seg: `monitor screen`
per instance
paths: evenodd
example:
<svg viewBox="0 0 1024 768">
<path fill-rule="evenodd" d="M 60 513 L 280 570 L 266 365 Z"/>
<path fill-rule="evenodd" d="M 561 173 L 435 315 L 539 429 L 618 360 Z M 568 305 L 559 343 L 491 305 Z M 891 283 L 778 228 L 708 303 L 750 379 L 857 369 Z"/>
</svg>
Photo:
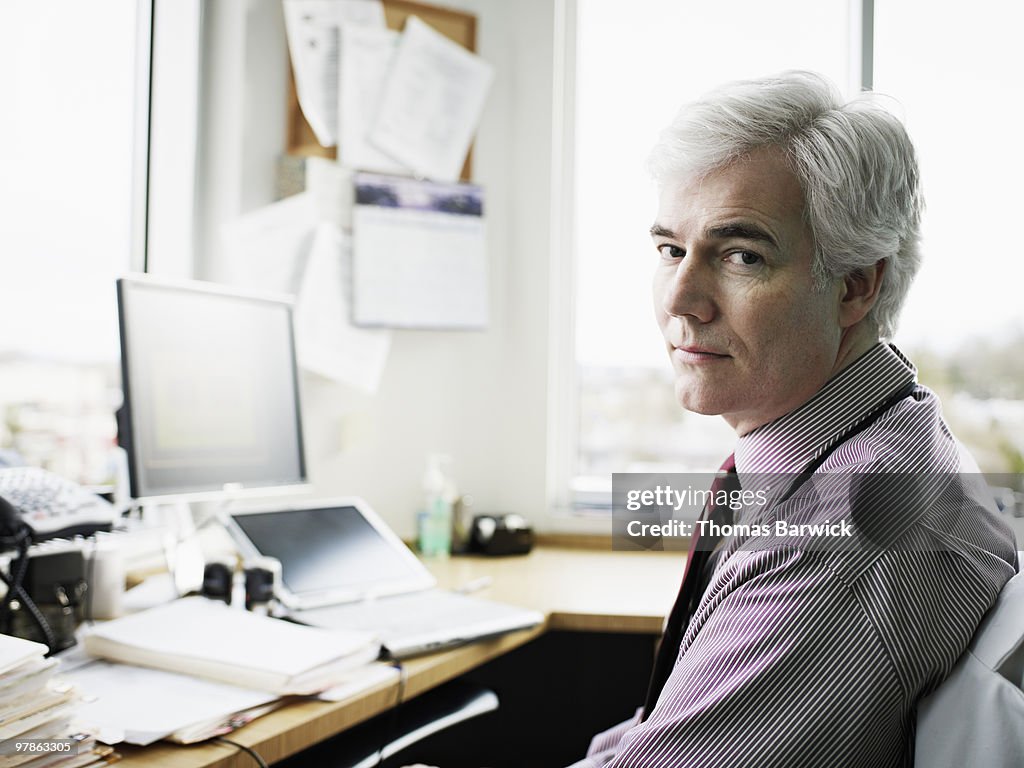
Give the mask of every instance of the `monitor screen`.
<svg viewBox="0 0 1024 768">
<path fill-rule="evenodd" d="M 276 558 L 282 564 L 282 580 L 289 591 L 297 595 L 313 594 L 342 589 L 356 591 L 369 589 L 375 585 L 416 578 L 420 572 L 401 544 L 394 546 L 353 506 L 285 510 L 252 514 L 234 513 L 232 519 L 260 554 Z"/>
<path fill-rule="evenodd" d="M 142 278 L 125 278 L 118 281 L 118 294 L 124 403 L 119 420 L 119 442 L 127 450 L 132 497 L 139 498 L 232 494 L 298 485 L 306 482 L 291 305 L 286 301 L 249 295 L 204 282 L 171 283 Z"/>
</svg>

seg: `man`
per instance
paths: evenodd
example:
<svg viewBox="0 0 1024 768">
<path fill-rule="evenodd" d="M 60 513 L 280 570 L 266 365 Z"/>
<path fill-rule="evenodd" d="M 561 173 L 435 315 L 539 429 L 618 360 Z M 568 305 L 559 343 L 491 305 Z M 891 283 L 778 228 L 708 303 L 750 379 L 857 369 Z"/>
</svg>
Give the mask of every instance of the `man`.
<svg viewBox="0 0 1024 768">
<path fill-rule="evenodd" d="M 647 707 L 633 720 L 595 738 L 584 765 L 681 767 L 686 766 L 910 766 L 916 703 L 943 679 L 1017 565 L 1013 538 L 966 474 L 972 467 L 943 423 L 935 395 L 917 383 L 913 366 L 887 343 L 916 268 L 921 197 L 914 150 L 900 122 L 868 101 L 841 102 L 832 86 L 815 74 L 795 72 L 769 79 L 732 84 L 687 107 L 664 133 L 651 158 L 661 200 L 651 235 L 657 252 L 653 304 L 675 375 L 675 396 L 688 411 L 721 415 L 738 433 L 734 464 L 740 488 L 766 490 L 767 503 L 738 511 L 736 522 L 846 522 L 856 534 L 844 547 L 775 535 L 729 536 L 688 581 L 698 586 L 689 606 L 682 592 L 658 657 L 667 662 L 660 680 L 657 667 Z"/>
</svg>

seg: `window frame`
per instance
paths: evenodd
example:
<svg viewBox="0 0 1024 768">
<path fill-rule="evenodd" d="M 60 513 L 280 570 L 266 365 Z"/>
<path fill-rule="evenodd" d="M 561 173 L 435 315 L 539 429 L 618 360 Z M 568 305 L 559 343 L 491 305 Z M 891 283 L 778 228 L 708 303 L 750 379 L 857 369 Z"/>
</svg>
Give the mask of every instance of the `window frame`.
<svg viewBox="0 0 1024 768">
<path fill-rule="evenodd" d="M 139 216 L 138 254 L 132 265 L 134 271 L 153 273 L 166 277 L 188 279 L 195 275 L 197 178 L 202 59 L 201 49 L 205 9 L 204 0 L 141 0 L 151 4 L 151 45 L 148 76 L 148 113 L 138 118 L 144 125 L 144 169 L 135 203 L 143 208 Z"/>
</svg>

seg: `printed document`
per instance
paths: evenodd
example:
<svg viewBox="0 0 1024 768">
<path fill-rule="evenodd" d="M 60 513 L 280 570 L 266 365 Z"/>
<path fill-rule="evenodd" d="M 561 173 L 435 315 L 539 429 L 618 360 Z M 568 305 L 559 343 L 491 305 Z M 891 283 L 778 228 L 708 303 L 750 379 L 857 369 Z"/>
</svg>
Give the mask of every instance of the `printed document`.
<svg viewBox="0 0 1024 768">
<path fill-rule="evenodd" d="M 448 39 L 413 15 L 407 20 L 370 137 L 376 147 L 411 168 L 416 175 L 440 181 L 454 181 L 458 178 L 482 112 L 487 93 L 493 78 L 493 69 L 487 62 Z"/>
<path fill-rule="evenodd" d="M 352 225 L 352 210 L 354 202 L 353 171 L 330 159 L 309 156 L 305 161 L 305 179 L 306 191 L 313 196 L 319 221 L 330 223 L 340 230 L 351 231 Z"/>
<path fill-rule="evenodd" d="M 407 175 L 412 170 L 371 144 L 369 138 L 371 127 L 376 117 L 398 44 L 399 34 L 391 30 L 344 24 L 341 31 L 341 61 L 339 103 L 339 161 L 346 166 L 362 170 Z"/>
<path fill-rule="evenodd" d="M 295 331 L 299 364 L 304 368 L 327 378 L 354 386 L 368 393 L 376 392 L 385 365 L 391 342 L 390 331 L 358 328 L 351 323 L 351 240 L 330 224 L 321 224 L 316 235 L 298 297 L 295 313 Z"/>
<path fill-rule="evenodd" d="M 338 88 L 340 25 L 344 23 L 385 28 L 383 4 L 380 0 L 286 0 L 283 4 L 287 34 L 298 99 L 304 114 L 320 144 L 325 147 L 334 146 L 337 140 Z"/>
<path fill-rule="evenodd" d="M 319 215 L 317 201 L 309 192 L 299 194 L 242 215 L 222 228 L 221 235 L 223 249 L 219 263 L 215 263 L 212 277 L 215 281 L 248 289 L 275 293 L 296 294 Z"/>
<path fill-rule="evenodd" d="M 278 700 L 278 696 L 270 692 L 253 690 L 175 673 L 100 660 L 90 660 L 64 674 L 82 693 L 84 700 L 79 710 L 79 717 L 99 727 L 101 739 L 110 744 L 123 740 L 133 744 L 145 745 L 170 736 L 175 732 L 197 724 L 228 719 L 232 714 Z"/>
</svg>

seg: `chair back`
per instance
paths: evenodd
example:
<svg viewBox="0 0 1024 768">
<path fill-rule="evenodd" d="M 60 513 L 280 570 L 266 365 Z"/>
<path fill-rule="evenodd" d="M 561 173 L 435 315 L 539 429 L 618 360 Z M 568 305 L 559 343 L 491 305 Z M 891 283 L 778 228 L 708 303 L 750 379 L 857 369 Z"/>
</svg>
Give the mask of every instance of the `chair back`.
<svg viewBox="0 0 1024 768">
<path fill-rule="evenodd" d="M 919 703 L 917 718 L 915 764 L 921 768 L 963 768 L 967 766 L 984 766 L 988 768 L 1021 768 L 1024 764 L 1024 571 L 1013 577 L 1003 588 L 996 602 L 977 629 L 968 648 L 958 661 L 947 679 L 930 695 Z M 1019 553 L 1018 562 L 1024 562 L 1024 553 Z"/>
</svg>

